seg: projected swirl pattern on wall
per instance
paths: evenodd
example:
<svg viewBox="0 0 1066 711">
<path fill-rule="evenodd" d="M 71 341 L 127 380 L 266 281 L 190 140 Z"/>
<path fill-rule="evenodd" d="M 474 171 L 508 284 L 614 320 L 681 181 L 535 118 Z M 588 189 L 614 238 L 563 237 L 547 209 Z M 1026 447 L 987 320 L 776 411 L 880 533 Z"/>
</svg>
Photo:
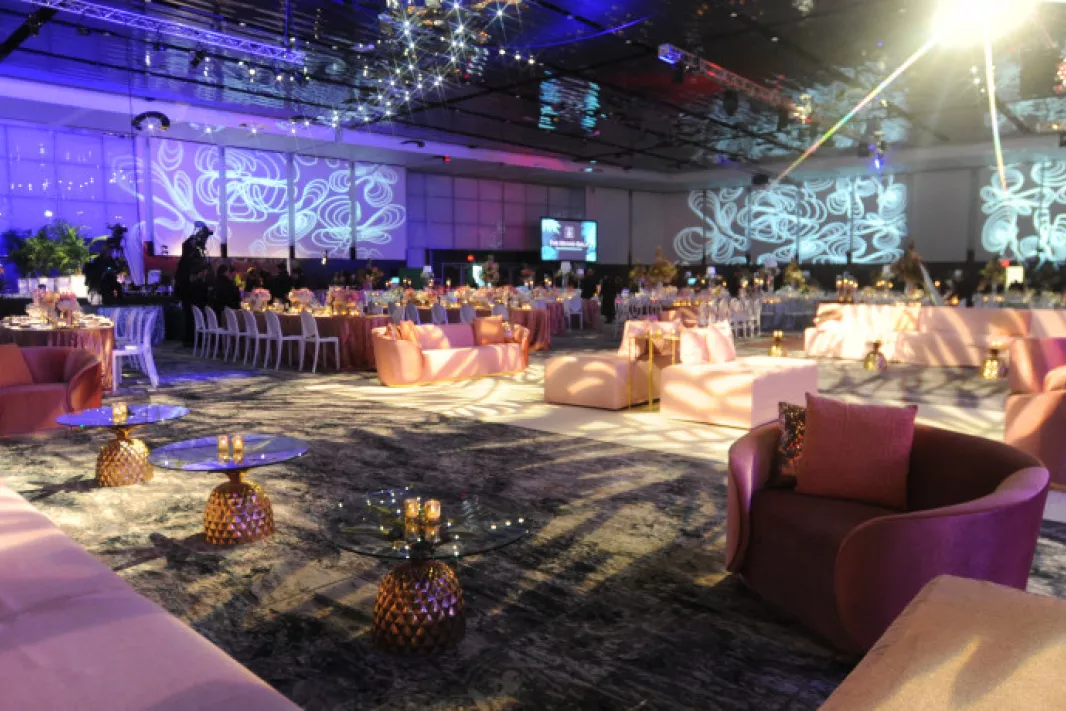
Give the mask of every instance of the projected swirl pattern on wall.
<svg viewBox="0 0 1066 711">
<path fill-rule="evenodd" d="M 220 172 L 223 150 L 215 146 L 168 140 L 154 140 L 151 155 L 152 193 L 157 247 L 172 255 L 180 254 L 181 243 L 199 219 L 217 228 L 221 223 L 220 192 L 225 183 L 228 256 L 287 258 L 290 244 L 295 244 L 297 257 L 347 257 L 355 236 L 358 259 L 404 259 L 406 255 L 406 214 L 403 170 L 388 166 L 296 155 L 292 157 L 293 211 L 294 229 L 290 228 L 288 191 L 290 156 L 281 153 L 229 148 L 224 149 L 225 177 Z M 213 237 L 208 249 L 217 255 L 218 244 Z"/>
<path fill-rule="evenodd" d="M 692 263 L 701 261 L 705 253 L 710 262 L 722 264 L 744 264 L 748 252 L 760 263 L 772 258 L 783 264 L 799 256 L 803 263 L 847 264 L 849 252 L 856 264 L 885 264 L 895 262 L 902 254 L 907 231 L 906 212 L 907 186 L 890 176 L 882 178 L 861 177 L 811 180 L 799 185 L 779 185 L 768 188 L 723 188 L 689 192 L 688 205 L 701 223 L 681 230 L 673 237 L 674 249 L 679 259 Z"/>
<path fill-rule="evenodd" d="M 1010 165 L 1006 167 L 1007 190 L 1001 186 L 998 175 L 990 168 L 987 172 L 987 183 L 980 191 L 982 213 L 986 216 L 981 235 L 983 248 L 990 253 L 1009 259 L 1022 261 L 1035 258 L 1040 262 L 1066 263 L 1066 162 L 1055 161 L 1028 165 Z"/>
</svg>

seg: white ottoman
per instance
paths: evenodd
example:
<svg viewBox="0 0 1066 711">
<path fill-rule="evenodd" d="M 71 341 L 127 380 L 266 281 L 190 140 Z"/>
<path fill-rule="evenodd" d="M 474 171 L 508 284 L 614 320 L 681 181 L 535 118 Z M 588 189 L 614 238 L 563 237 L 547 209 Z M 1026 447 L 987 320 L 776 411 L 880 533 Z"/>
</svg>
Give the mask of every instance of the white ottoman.
<svg viewBox="0 0 1066 711">
<path fill-rule="evenodd" d="M 661 414 L 671 418 L 746 429 L 750 429 L 777 419 L 779 401 L 804 405 L 806 393 L 818 393 L 818 364 L 811 360 L 757 356 L 720 364 L 678 365 L 665 368 L 662 372 L 661 399 Z"/>
</svg>

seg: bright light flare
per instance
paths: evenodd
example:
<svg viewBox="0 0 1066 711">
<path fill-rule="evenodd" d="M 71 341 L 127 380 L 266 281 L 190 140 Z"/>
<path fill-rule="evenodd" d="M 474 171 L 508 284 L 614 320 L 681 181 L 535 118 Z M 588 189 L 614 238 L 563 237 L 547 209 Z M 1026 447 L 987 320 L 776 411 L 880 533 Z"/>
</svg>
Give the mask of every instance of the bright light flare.
<svg viewBox="0 0 1066 711">
<path fill-rule="evenodd" d="M 876 87 L 810 147 L 773 181 L 775 185 L 784 179 L 812 155 L 822 146 L 831 139 L 833 135 L 880 94 L 919 59 L 935 45 L 935 39 L 930 39 L 924 44 Z"/>
<path fill-rule="evenodd" d="M 951 46 L 973 45 L 1006 35 L 1020 27 L 1034 12 L 1040 0 L 940 0 L 933 18 L 933 36 L 939 44 Z"/>
<path fill-rule="evenodd" d="M 993 143 L 997 169 L 1002 190 L 1007 192 L 1007 180 L 999 128 L 999 121 L 996 98 L 994 67 L 991 38 L 991 27 L 986 25 L 985 30 L 986 34 L 984 46 L 985 61 L 986 67 L 987 94 L 989 102 L 989 109 L 993 135 Z"/>
</svg>

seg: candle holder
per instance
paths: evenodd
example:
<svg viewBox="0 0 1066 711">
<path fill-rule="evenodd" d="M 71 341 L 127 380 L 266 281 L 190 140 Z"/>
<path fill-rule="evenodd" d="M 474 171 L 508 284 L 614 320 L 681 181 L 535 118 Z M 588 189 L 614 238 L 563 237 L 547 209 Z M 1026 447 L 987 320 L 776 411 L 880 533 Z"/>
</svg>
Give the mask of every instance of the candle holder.
<svg viewBox="0 0 1066 711">
<path fill-rule="evenodd" d="M 879 340 L 874 340 L 871 344 L 871 350 L 865 357 L 863 364 L 864 369 L 871 372 L 883 372 L 887 370 L 888 365 L 887 360 L 881 350 L 882 342 Z"/>
<path fill-rule="evenodd" d="M 436 544 L 440 542 L 441 526 L 438 524 L 428 524 L 423 527 L 422 532 L 423 538 L 427 544 Z"/>
<path fill-rule="evenodd" d="M 777 330 L 772 333 L 772 342 L 768 354 L 771 357 L 784 357 L 788 354 L 783 344 L 783 331 Z"/>
<path fill-rule="evenodd" d="M 418 521 L 420 517 L 421 507 L 419 498 L 409 498 L 404 500 L 404 509 L 405 519 L 408 521 Z"/>
<path fill-rule="evenodd" d="M 987 355 L 982 368 L 981 377 L 986 380 L 997 380 L 1003 377 L 1005 369 L 999 355 L 1000 347 L 989 347 Z"/>
<path fill-rule="evenodd" d="M 235 461 L 239 461 L 243 460 L 245 452 L 245 445 L 243 435 L 236 434 L 231 437 L 230 443 L 232 452 L 232 457 Z"/>
<path fill-rule="evenodd" d="M 217 439 L 218 457 L 220 462 L 227 462 L 230 458 L 230 441 L 228 435 L 219 435 Z"/>
<path fill-rule="evenodd" d="M 128 405 L 124 402 L 119 402 L 112 405 L 111 410 L 112 420 L 117 424 L 121 424 L 127 422 L 129 415 L 129 410 Z"/>
<path fill-rule="evenodd" d="M 423 510 L 424 520 L 427 524 L 435 524 L 439 523 L 441 516 L 441 505 L 439 500 L 430 499 L 425 502 Z"/>
</svg>

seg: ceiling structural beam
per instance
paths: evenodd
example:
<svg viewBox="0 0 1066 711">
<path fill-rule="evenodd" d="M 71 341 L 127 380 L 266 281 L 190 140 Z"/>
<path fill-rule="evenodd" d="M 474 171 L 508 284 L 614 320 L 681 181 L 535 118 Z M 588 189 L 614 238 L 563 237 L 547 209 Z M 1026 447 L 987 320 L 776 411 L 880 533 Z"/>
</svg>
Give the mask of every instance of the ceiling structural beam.
<svg viewBox="0 0 1066 711">
<path fill-rule="evenodd" d="M 152 34 L 176 37 L 197 45 L 205 45 L 274 62 L 302 65 L 306 57 L 303 51 L 269 44 L 246 38 L 191 26 L 181 23 L 88 2 L 84 0 L 24 0 L 31 4 L 50 9 L 62 11 Z"/>
<path fill-rule="evenodd" d="M 1005 102 L 1003 102 L 997 93 L 995 97 L 997 111 L 1005 117 L 1023 134 L 1030 134 L 1034 131 L 1013 112 Z"/>
<path fill-rule="evenodd" d="M 720 85 L 746 95 L 774 108 L 788 112 L 791 117 L 805 122 L 809 115 L 787 95 L 764 86 L 691 53 L 669 44 L 661 44 L 658 51 L 659 59 L 671 65 L 682 65 L 687 71 L 696 72 L 711 79 Z"/>
<path fill-rule="evenodd" d="M 49 8 L 42 8 L 35 11 L 17 28 L 5 39 L 0 44 L 0 62 L 6 59 L 29 38 L 36 35 L 42 25 L 48 22 L 57 14 L 57 10 Z"/>
</svg>

